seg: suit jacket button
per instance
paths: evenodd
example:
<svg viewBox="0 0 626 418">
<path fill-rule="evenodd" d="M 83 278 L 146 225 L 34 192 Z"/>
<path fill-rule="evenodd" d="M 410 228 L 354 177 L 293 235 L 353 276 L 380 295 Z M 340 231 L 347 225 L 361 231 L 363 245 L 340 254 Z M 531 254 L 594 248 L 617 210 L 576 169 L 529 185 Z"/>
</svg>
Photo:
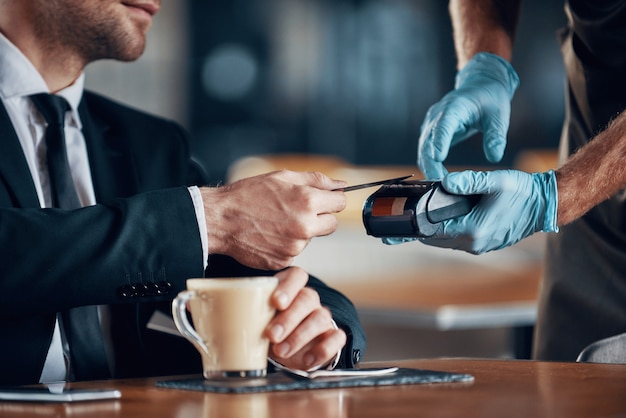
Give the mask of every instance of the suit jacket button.
<svg viewBox="0 0 626 418">
<path fill-rule="evenodd" d="M 359 363 L 361 360 L 361 350 L 359 349 L 355 349 L 354 351 L 353 349 L 352 358 L 354 364 Z"/>
<path fill-rule="evenodd" d="M 126 285 L 122 286 L 118 289 L 118 294 L 121 298 L 125 299 L 130 297 L 130 290 L 131 292 L 130 286 Z"/>
<path fill-rule="evenodd" d="M 129 290 L 129 294 L 128 297 L 130 298 L 134 298 L 138 296 L 139 294 L 138 284 L 132 284 L 128 286 Z"/>
<path fill-rule="evenodd" d="M 155 283 L 158 289 L 157 293 L 162 295 L 169 294 L 171 290 L 172 286 L 172 284 L 166 281 L 160 281 L 156 283 Z"/>
<path fill-rule="evenodd" d="M 149 291 L 149 287 L 147 283 L 141 283 L 137 285 L 137 292 L 139 297 L 143 297 L 147 296 Z"/>
<path fill-rule="evenodd" d="M 148 283 L 144 284 L 146 291 L 146 295 L 150 296 L 154 296 L 158 294 L 159 294 L 159 289 L 157 284 L 153 282 Z"/>
</svg>

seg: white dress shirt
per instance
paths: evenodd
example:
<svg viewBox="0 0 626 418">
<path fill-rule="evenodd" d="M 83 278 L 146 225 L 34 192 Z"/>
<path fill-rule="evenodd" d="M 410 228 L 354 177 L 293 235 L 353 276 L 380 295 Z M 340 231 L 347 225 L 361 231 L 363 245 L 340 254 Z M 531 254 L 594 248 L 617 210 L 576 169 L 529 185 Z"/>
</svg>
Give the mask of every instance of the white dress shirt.
<svg viewBox="0 0 626 418">
<path fill-rule="evenodd" d="M 28 96 L 39 93 L 49 93 L 49 89 L 43 78 L 29 60 L 0 32 L 0 96 L 19 139 L 35 186 L 41 207 L 51 207 L 51 198 L 44 137 L 46 123 Z M 81 74 L 72 85 L 56 93 L 66 99 L 72 108 L 65 114 L 65 130 L 68 159 L 74 182 L 82 207 L 96 204 L 86 146 L 78 110 L 84 87 L 84 74 Z M 63 353 L 63 335 L 57 319 L 52 341 L 41 376 L 40 383 L 66 380 L 66 371 Z M 206 267 L 208 248 L 204 208 L 199 190 L 195 186 L 189 188 L 194 205 L 203 247 L 203 259 Z M 108 354 L 111 367 L 113 361 L 110 343 L 107 311 L 106 307 L 98 307 Z"/>
</svg>

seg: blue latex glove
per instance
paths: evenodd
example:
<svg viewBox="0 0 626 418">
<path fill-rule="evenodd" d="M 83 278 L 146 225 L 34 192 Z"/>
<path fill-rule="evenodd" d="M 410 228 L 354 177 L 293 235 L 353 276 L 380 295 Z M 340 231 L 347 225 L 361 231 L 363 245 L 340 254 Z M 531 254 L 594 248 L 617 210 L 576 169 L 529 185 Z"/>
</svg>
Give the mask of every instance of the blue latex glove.
<svg viewBox="0 0 626 418">
<path fill-rule="evenodd" d="M 553 171 L 531 174 L 514 170 L 501 170 L 490 172 L 463 171 L 448 174 L 442 181 L 442 185 L 446 191 L 455 194 L 482 194 L 482 198 L 469 214 L 462 217 L 444 221 L 439 231 L 432 237 L 419 239 L 426 244 L 441 247 L 459 249 L 474 254 L 478 254 L 507 247 L 536 232 L 557 232 L 558 228 L 556 223 L 558 199 L 556 178 Z"/>
<path fill-rule="evenodd" d="M 455 88 L 429 109 L 422 124 L 418 147 L 417 163 L 426 179 L 442 179 L 447 172 L 443 164 L 451 147 L 479 132 L 483 132 L 483 150 L 488 161 L 495 163 L 502 159 L 506 145 L 506 137 L 510 120 L 510 102 L 519 84 L 519 79 L 515 71 L 507 61 L 496 55 L 482 52 L 475 55 L 456 76 Z"/>
<path fill-rule="evenodd" d="M 405 237 L 385 237 L 381 238 L 381 240 L 384 244 L 389 245 L 395 245 L 416 241 L 417 239 L 418 238 Z"/>
</svg>

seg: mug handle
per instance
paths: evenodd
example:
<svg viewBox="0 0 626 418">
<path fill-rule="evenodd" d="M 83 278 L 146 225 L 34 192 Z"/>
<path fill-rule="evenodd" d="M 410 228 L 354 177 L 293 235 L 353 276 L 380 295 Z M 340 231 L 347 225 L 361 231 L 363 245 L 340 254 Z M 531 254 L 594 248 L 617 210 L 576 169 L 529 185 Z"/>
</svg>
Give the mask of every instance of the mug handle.
<svg viewBox="0 0 626 418">
<path fill-rule="evenodd" d="M 188 320 L 186 306 L 188 301 L 196 295 L 195 291 L 190 291 L 188 290 L 180 292 L 172 302 L 172 313 L 175 324 L 180 333 L 195 346 L 198 351 L 203 352 L 208 356 L 210 355 L 207 345 L 205 343 L 191 325 Z"/>
</svg>

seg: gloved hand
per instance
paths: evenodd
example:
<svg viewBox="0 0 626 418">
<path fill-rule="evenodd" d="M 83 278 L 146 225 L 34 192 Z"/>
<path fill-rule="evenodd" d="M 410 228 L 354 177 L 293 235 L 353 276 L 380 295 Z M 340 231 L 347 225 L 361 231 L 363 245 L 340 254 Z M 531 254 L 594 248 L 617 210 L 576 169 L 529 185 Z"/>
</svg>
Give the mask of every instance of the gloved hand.
<svg viewBox="0 0 626 418">
<path fill-rule="evenodd" d="M 507 61 L 494 54 L 482 52 L 475 55 L 458 73 L 455 80 L 455 88 L 429 109 L 422 124 L 418 147 L 417 163 L 426 179 L 442 179 L 447 172 L 443 164 L 451 147 L 475 134 L 479 131 L 483 132 L 483 150 L 488 161 L 496 163 L 502 159 L 506 145 L 506 137 L 510 120 L 510 103 L 514 93 L 519 84 L 519 79 L 515 71 Z"/>
<path fill-rule="evenodd" d="M 416 241 L 417 239 L 418 238 L 407 237 L 385 237 L 381 238 L 381 240 L 384 244 L 389 245 L 395 245 Z"/>
<path fill-rule="evenodd" d="M 455 194 L 467 195 L 472 194 L 482 194 L 481 199 L 471 212 L 465 216 L 444 221 L 439 231 L 434 236 L 419 239 L 426 244 L 441 247 L 459 249 L 474 254 L 478 254 L 507 247 L 536 232 L 558 232 L 557 217 L 558 196 L 556 178 L 553 171 L 531 174 L 514 170 L 500 170 L 491 172 L 462 171 L 448 174 L 442 181 L 442 185 L 446 191 Z"/>
</svg>

